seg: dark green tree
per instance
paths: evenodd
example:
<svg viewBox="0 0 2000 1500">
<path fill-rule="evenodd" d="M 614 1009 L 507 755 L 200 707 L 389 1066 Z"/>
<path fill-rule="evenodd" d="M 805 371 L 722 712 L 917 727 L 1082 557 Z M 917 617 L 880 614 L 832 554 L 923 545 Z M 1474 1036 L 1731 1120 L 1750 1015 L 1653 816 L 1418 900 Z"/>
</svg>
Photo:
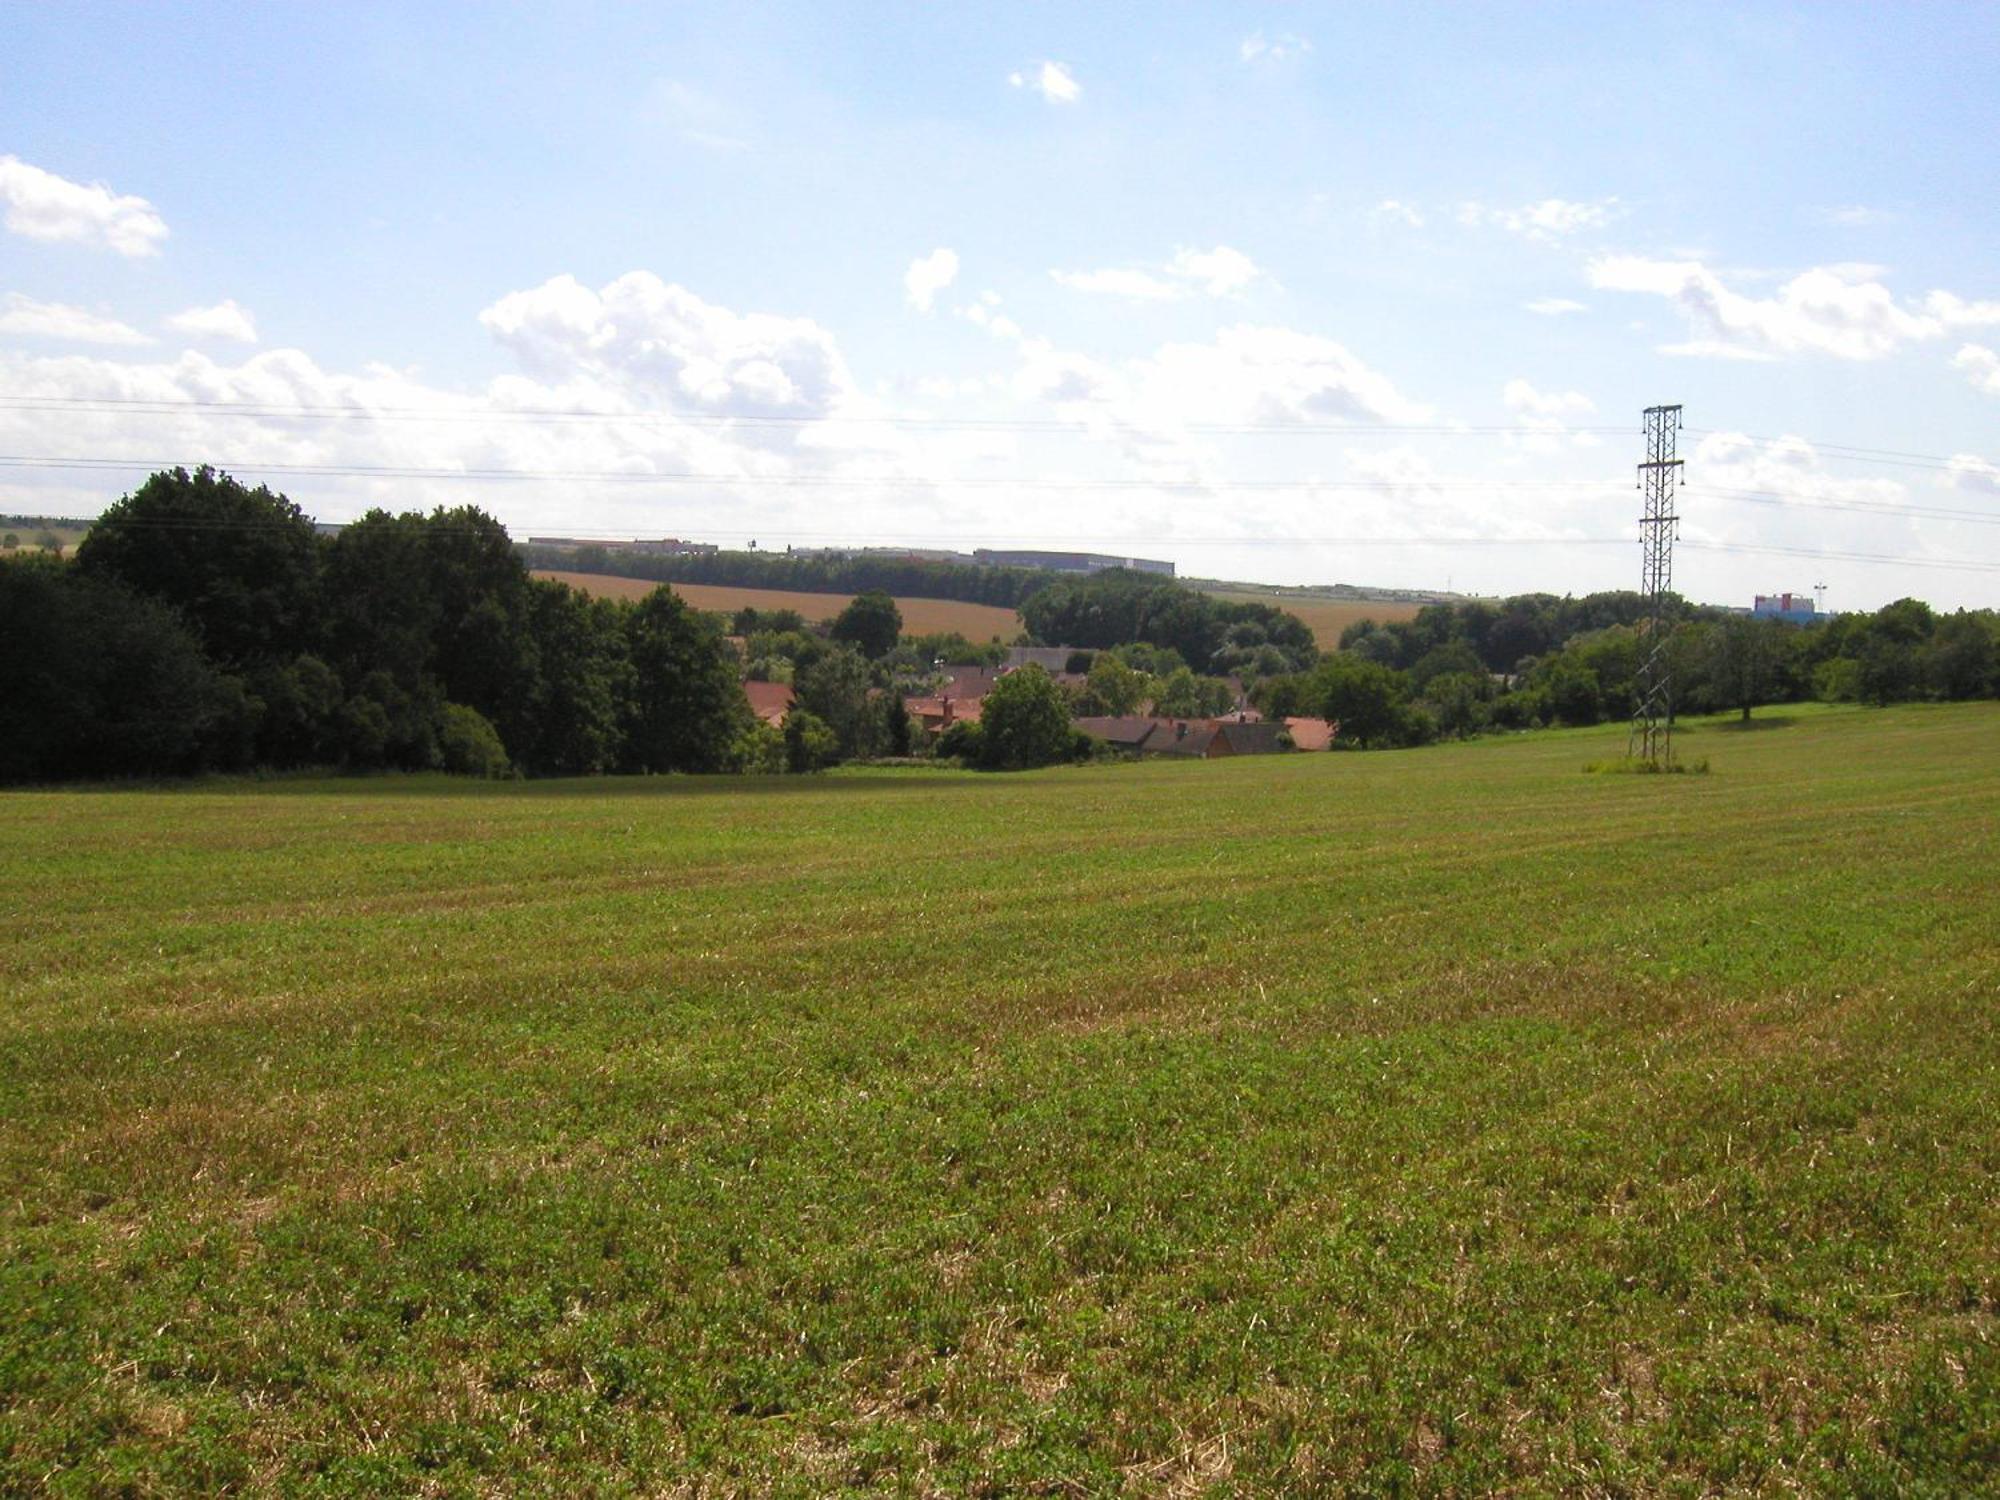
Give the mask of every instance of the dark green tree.
<svg viewBox="0 0 2000 1500">
<path fill-rule="evenodd" d="M 1490 703 L 1494 695 L 1491 677 L 1482 668 L 1475 672 L 1453 672 L 1431 677 L 1423 691 L 1423 698 L 1433 712 L 1440 735 L 1462 738 L 1478 733 L 1491 719 Z"/>
<path fill-rule="evenodd" d="M 1403 730 L 1403 713 L 1407 698 L 1405 683 L 1400 674 L 1348 651 L 1324 656 L 1308 679 L 1307 699 L 1313 716 L 1338 722 L 1340 742 L 1365 747 L 1379 747 L 1400 743 Z"/>
<path fill-rule="evenodd" d="M 1094 713 L 1121 716 L 1136 713 L 1148 696 L 1149 679 L 1109 651 L 1094 656 L 1088 671 L 1086 690 Z"/>
<path fill-rule="evenodd" d="M 112 580 L 137 593 L 163 601 L 182 612 L 211 659 L 227 669 L 291 657 L 314 647 L 317 633 L 319 546 L 313 523 L 291 501 L 263 487 L 252 490 L 211 467 L 157 473 L 105 512 L 77 548 L 76 565 L 89 576 Z"/>
<path fill-rule="evenodd" d="M 1742 723 L 1749 723 L 1753 708 L 1770 701 L 1770 691 L 1779 663 L 1778 622 L 1762 621 L 1743 615 L 1709 626 L 1702 667 L 1711 700 L 1717 707 L 1738 708 Z"/>
<path fill-rule="evenodd" d="M 338 676 L 317 656 L 302 655 L 287 662 L 272 662 L 251 672 L 246 685 L 263 706 L 257 741 L 257 760 L 275 768 L 336 764 L 341 758 L 338 717 L 344 696 Z"/>
<path fill-rule="evenodd" d="M 178 611 L 102 576 L 92 576 L 43 556 L 0 560 L 0 728 L 0 781 L 181 774 L 238 763 L 254 735 L 256 707 L 239 682 L 216 672 Z"/>
<path fill-rule="evenodd" d="M 558 582 L 537 579 L 530 586 L 526 619 L 536 665 L 526 731 L 517 735 L 514 757 L 536 775 L 590 775 L 614 768 L 620 760 L 622 730 L 621 707 L 632 694 L 633 678 L 621 606 L 607 600 L 595 600 Z"/>
<path fill-rule="evenodd" d="M 1932 691 L 1947 699 L 1967 699 L 1989 696 L 2000 682 L 1996 677 L 1996 661 L 2000 659 L 2000 644 L 1996 644 L 1995 620 L 1991 612 L 1978 614 L 1961 611 L 1939 619 L 1925 653 L 1924 670 Z"/>
<path fill-rule="evenodd" d="M 901 635 L 902 617 L 893 597 L 880 590 L 870 590 L 859 595 L 847 605 L 832 623 L 828 634 L 834 641 L 851 644 L 871 661 L 887 656 L 894 649 Z"/>
<path fill-rule="evenodd" d="M 1936 626 L 1935 615 L 1925 602 L 1905 597 L 1883 607 L 1866 624 L 1858 652 L 1860 694 L 1865 700 L 1880 705 L 1918 698 L 1924 690 L 1923 655 Z"/>
<path fill-rule="evenodd" d="M 633 675 L 627 709 L 623 752 L 626 769 L 647 772 L 711 772 L 729 769 L 735 744 L 751 718 L 725 638 L 713 623 L 693 610 L 669 590 L 659 589 L 632 608 L 625 618 L 629 656 Z"/>
<path fill-rule="evenodd" d="M 834 648 L 810 666 L 799 669 L 793 681 L 796 700 L 834 733 L 840 758 L 865 757 L 876 753 L 883 716 L 871 704 L 873 677 L 868 664 L 853 646 L 844 644 Z"/>
<path fill-rule="evenodd" d="M 1071 758 L 1076 748 L 1066 701 L 1059 687 L 1040 666 L 1031 664 L 1001 677 L 982 703 L 978 751 L 980 763 L 988 769 L 1015 770 L 1054 764 Z"/>
<path fill-rule="evenodd" d="M 839 757 L 839 746 L 836 734 L 828 725 L 809 710 L 795 706 L 785 716 L 782 727 L 787 769 L 796 774 L 806 774 L 819 771 Z"/>
<path fill-rule="evenodd" d="M 881 742 L 883 754 L 894 757 L 907 757 L 912 753 L 913 741 L 911 716 L 905 707 L 902 694 L 893 685 L 881 694 L 880 702 L 883 718 Z"/>
<path fill-rule="evenodd" d="M 1596 672 L 1566 652 L 1554 660 L 1545 673 L 1539 674 L 1535 685 L 1544 696 L 1549 713 L 1563 724 L 1574 726 L 1587 726 L 1601 722 L 1606 712 L 1605 696 Z"/>
</svg>

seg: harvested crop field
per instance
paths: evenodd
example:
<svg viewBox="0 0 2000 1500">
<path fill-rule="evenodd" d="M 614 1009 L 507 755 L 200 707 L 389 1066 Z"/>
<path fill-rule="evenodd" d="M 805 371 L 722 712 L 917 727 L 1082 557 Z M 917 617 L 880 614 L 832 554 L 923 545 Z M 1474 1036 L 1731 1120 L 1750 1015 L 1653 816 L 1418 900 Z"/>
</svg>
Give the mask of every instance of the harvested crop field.
<svg viewBox="0 0 2000 1500">
<path fill-rule="evenodd" d="M 2000 704 L 1772 712 L 1747 732 L 1703 721 L 1680 742 L 1712 775 L 1583 775 L 1623 747 L 1623 729 L 1554 732 L 1416 751 L 1084 767 L 998 778 L 940 771 L 508 784 L 389 778 L 3 794 L 0 977 L 0 1491 L 437 1493 L 1990 1493 L 2000 1454 L 2000 1023 Z"/>
<path fill-rule="evenodd" d="M 1324 650 L 1336 649 L 1342 631 L 1357 621 L 1369 619 L 1384 623 L 1413 619 L 1422 605 L 1407 602 L 1318 598 L 1275 592 L 1204 589 L 1211 596 L 1223 600 L 1271 605 L 1285 610 L 1300 618 L 1312 629 L 1316 643 Z"/>
<path fill-rule="evenodd" d="M 1023 627 L 1014 610 L 974 603 L 923 598 L 897 598 L 906 634 L 959 633 L 976 644 L 995 639 L 1010 643 Z M 810 621 L 832 620 L 855 597 L 851 594 L 825 594 L 717 585 L 675 583 L 666 585 L 693 606 L 701 610 L 733 612 L 747 606 L 763 610 L 793 609 Z M 558 580 L 593 596 L 634 599 L 643 597 L 662 585 L 650 580 L 544 569 L 535 576 Z"/>
</svg>

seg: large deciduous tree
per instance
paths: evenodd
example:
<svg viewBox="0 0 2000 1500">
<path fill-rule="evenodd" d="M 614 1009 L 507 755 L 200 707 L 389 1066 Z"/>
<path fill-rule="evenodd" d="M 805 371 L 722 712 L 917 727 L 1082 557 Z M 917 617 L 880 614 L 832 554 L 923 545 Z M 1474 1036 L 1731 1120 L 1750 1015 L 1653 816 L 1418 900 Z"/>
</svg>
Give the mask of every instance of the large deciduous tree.
<svg viewBox="0 0 2000 1500">
<path fill-rule="evenodd" d="M 1039 665 L 1030 665 L 1003 676 L 983 700 L 979 725 L 979 762 L 990 769 L 1007 770 L 1025 769 L 1057 763 L 1071 757 L 1077 740 L 1071 726 L 1066 702 L 1060 688 Z"/>
<path fill-rule="evenodd" d="M 670 590 L 662 587 L 632 608 L 625 623 L 633 686 L 626 721 L 624 764 L 628 770 L 655 772 L 712 772 L 730 769 L 735 744 L 750 722 L 750 709 L 739 684 L 732 655 L 718 625 L 690 607 Z"/>
<path fill-rule="evenodd" d="M 902 617 L 894 599 L 883 590 L 872 590 L 859 595 L 847 605 L 832 623 L 829 633 L 833 640 L 854 645 L 867 659 L 878 660 L 893 651 L 901 635 Z"/>
<path fill-rule="evenodd" d="M 1397 672 L 1347 651 L 1324 656 L 1308 679 L 1307 697 L 1315 716 L 1339 722 L 1341 740 L 1365 747 L 1398 744 L 1403 734 L 1403 712 L 1406 696 L 1403 680 Z"/>
<path fill-rule="evenodd" d="M 263 487 L 252 490 L 210 466 L 157 473 L 106 511 L 79 545 L 75 564 L 88 576 L 107 579 L 180 610 L 212 661 L 228 669 L 291 657 L 314 646 L 318 623 L 318 543 L 314 525 L 293 502 Z"/>
</svg>

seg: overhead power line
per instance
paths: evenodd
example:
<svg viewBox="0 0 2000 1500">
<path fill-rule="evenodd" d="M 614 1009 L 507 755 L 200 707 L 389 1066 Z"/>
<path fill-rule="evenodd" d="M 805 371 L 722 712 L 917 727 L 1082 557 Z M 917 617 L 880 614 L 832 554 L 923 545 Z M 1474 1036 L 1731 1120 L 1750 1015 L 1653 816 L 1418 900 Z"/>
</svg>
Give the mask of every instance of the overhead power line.
<svg viewBox="0 0 2000 1500">
<path fill-rule="evenodd" d="M 270 463 L 238 461 L 217 466 L 276 475 L 330 478 L 676 484 L 794 488 L 914 487 L 966 487 L 1067 491 L 1079 489 L 1190 490 L 1254 490 L 1517 489 L 1544 491 L 1554 489 L 1602 490 L 1622 485 L 1624 480 L 1416 480 L 1403 484 L 1394 480 L 1249 479 L 1219 482 L 1197 479 L 1153 478 L 1093 478 L 1055 479 L 1040 477 L 881 475 L 738 475 L 682 471 L 552 470 L 337 464 Z M 102 471 L 157 470 L 188 466 L 182 460 L 64 456 L 0 455 L 0 467 Z"/>
<path fill-rule="evenodd" d="M 1690 492 L 1731 502 L 1769 505 L 1789 509 L 1836 510 L 1887 518 L 1938 520 L 1975 524 L 2000 525 L 2000 513 L 1949 507 L 1781 495 L 1772 492 L 1703 485 L 1692 481 L 1686 487 Z"/>
<path fill-rule="evenodd" d="M 722 413 L 661 410 L 595 411 L 548 407 L 472 408 L 122 396 L 49 396 L 0 392 L 0 410 L 156 415 L 188 414 L 270 419 L 525 424 L 673 425 L 702 427 L 801 428 L 829 423 L 952 430 L 1040 431 L 1082 434 L 1115 413 L 1095 413 L 1063 418 L 958 418 L 925 413 Z M 1223 435 L 1330 436 L 1400 435 L 1438 437 L 1632 436 L 1641 430 L 1631 425 L 1568 426 L 1547 435 L 1518 423 L 1260 422 L 1174 422 L 1180 430 Z M 1699 437 L 1736 437 L 1766 446 L 1801 441 L 1823 455 L 1916 468 L 1948 468 L 1966 455 L 1947 455 L 1822 441 L 1797 435 L 1774 436 L 1690 427 L 1685 431 Z"/>
<path fill-rule="evenodd" d="M 556 408 L 467 409 L 268 402 L 238 402 L 135 397 L 43 397 L 0 393 L 0 409 L 150 415 L 190 414 L 274 419 L 483 423 L 654 425 L 786 428 L 846 424 L 961 430 L 1088 432 L 1095 422 L 1115 416 L 1109 412 L 1071 418 L 958 418 L 912 413 L 728 414 L 667 411 L 579 411 Z M 1408 424 L 1365 422 L 1176 422 L 1171 425 L 1192 432 L 1251 435 L 1317 435 L 1524 436 L 1533 431 L 1514 424 Z M 1565 433 L 1623 436 L 1637 429 L 1605 426 L 1564 428 Z"/>
</svg>

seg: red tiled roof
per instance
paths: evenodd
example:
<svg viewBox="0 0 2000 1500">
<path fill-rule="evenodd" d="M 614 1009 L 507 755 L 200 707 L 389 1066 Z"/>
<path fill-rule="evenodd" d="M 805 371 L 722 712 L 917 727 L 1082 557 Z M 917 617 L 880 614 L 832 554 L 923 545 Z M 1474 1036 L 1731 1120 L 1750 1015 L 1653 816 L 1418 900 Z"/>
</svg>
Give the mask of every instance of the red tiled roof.
<svg viewBox="0 0 2000 1500">
<path fill-rule="evenodd" d="M 947 703 L 949 707 L 949 722 L 979 722 L 983 700 L 976 698 L 963 698 L 950 695 L 946 698 L 936 697 L 906 697 L 903 702 L 907 712 L 920 718 L 928 729 L 940 729 L 947 720 Z"/>
<path fill-rule="evenodd" d="M 1321 718 L 1299 717 L 1286 717 L 1284 724 L 1298 750 L 1329 750 L 1338 732 L 1338 725 Z"/>
<path fill-rule="evenodd" d="M 760 681 L 745 681 L 741 686 L 754 714 L 766 723 L 779 725 L 794 701 L 792 685 Z"/>
</svg>

